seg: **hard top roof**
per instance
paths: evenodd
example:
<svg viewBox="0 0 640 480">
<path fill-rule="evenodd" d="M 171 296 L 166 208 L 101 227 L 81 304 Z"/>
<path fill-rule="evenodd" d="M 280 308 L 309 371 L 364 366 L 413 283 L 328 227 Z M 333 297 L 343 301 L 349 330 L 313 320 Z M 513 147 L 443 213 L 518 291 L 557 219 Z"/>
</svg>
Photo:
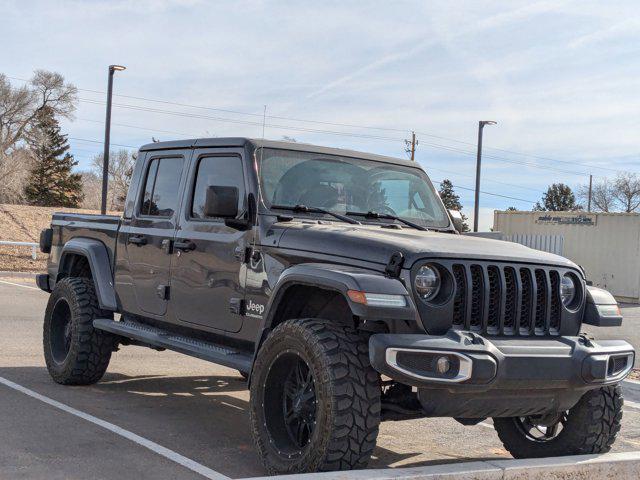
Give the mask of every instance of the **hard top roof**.
<svg viewBox="0 0 640 480">
<path fill-rule="evenodd" d="M 314 153 L 360 158 L 375 161 L 415 167 L 419 167 L 418 163 L 407 160 L 380 155 L 344 149 L 327 147 L 297 142 L 279 141 L 257 139 L 242 137 L 217 137 L 215 138 L 205 138 L 149 143 L 141 147 L 139 151 L 148 151 L 172 149 L 200 148 L 213 147 L 240 147 L 251 146 L 255 148 L 261 147 Z"/>
</svg>

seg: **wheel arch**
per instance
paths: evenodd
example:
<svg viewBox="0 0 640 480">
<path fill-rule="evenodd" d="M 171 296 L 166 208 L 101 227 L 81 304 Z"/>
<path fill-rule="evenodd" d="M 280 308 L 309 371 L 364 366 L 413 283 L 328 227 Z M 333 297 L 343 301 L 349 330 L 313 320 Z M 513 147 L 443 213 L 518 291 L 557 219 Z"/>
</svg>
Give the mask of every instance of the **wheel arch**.
<svg viewBox="0 0 640 480">
<path fill-rule="evenodd" d="M 332 319 L 355 326 L 359 319 L 366 319 L 387 321 L 393 319 L 415 319 L 415 308 L 405 287 L 398 279 L 387 277 L 381 273 L 369 270 L 334 264 L 299 264 L 286 269 L 281 275 L 268 302 L 255 350 L 256 354 L 264 341 L 273 329 L 282 322 L 294 318 L 317 318 Z M 352 301 L 347 294 L 348 290 L 403 295 L 407 297 L 407 308 L 376 308 Z"/>
<path fill-rule="evenodd" d="M 100 308 L 104 310 L 117 311 L 117 302 L 113 282 L 113 278 L 108 251 L 106 245 L 98 240 L 87 238 L 75 238 L 68 241 L 63 247 L 60 258 L 58 271 L 56 277 L 56 283 L 64 278 L 74 276 L 92 278 Z"/>
</svg>

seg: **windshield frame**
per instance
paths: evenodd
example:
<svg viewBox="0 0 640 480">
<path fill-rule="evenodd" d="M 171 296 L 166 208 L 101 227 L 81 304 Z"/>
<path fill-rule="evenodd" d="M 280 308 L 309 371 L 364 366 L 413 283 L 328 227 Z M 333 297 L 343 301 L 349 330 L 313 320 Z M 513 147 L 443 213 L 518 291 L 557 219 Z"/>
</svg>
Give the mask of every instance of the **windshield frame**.
<svg viewBox="0 0 640 480">
<path fill-rule="evenodd" d="M 379 159 L 366 158 L 365 153 L 361 156 L 338 153 L 328 153 L 311 149 L 305 150 L 296 148 L 291 149 L 267 146 L 257 146 L 254 152 L 256 168 L 260 207 L 267 213 L 277 216 L 282 216 L 283 209 L 272 209 L 265 195 L 264 178 L 262 172 L 263 150 L 278 152 L 293 152 L 302 155 L 313 155 L 319 159 L 326 158 L 330 161 L 340 161 L 352 159 L 357 161 L 366 163 L 393 166 L 395 171 L 406 169 L 426 183 L 435 203 L 441 208 L 444 215 L 444 222 L 440 224 L 422 220 L 421 225 L 430 230 L 453 230 L 454 228 L 449 214 L 428 174 L 419 164 L 409 165 L 400 161 L 396 162 Z M 287 211 L 287 215 L 303 218 L 319 218 L 342 222 L 326 213 L 297 211 Z M 364 224 L 377 225 L 392 223 L 397 221 L 384 218 L 382 212 L 377 212 L 381 214 L 381 218 L 369 218 L 353 217 Z M 417 223 L 420 219 L 399 215 L 397 216 Z M 335 212 L 344 215 L 344 212 Z M 310 209 L 314 205 L 308 205 Z"/>
</svg>

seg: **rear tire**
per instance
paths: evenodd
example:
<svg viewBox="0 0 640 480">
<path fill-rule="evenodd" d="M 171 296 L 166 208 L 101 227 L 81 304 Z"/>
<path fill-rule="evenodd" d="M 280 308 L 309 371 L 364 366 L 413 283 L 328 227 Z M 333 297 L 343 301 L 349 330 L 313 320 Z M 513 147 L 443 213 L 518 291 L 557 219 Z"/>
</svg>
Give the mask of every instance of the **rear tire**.
<svg viewBox="0 0 640 480">
<path fill-rule="evenodd" d="M 92 280 L 85 278 L 69 277 L 58 282 L 49 298 L 44 319 L 43 338 L 44 355 L 49 374 L 56 383 L 67 385 L 87 385 L 95 383 L 101 379 L 107 369 L 113 349 L 117 344 L 117 336 L 93 328 L 93 318 L 112 318 L 112 313 L 100 309 Z"/>
<path fill-rule="evenodd" d="M 587 391 L 575 406 L 561 416 L 561 420 L 555 426 L 547 421 L 548 427 L 542 427 L 537 430 L 542 434 L 537 439 L 526 431 L 528 426 L 535 425 L 537 420 L 533 417 L 494 418 L 494 426 L 505 448 L 516 458 L 534 458 L 573 455 L 606 453 L 610 450 L 620 429 L 622 414 L 623 399 L 620 386 L 614 385 Z M 545 439 L 545 433 L 549 432 L 546 428 L 557 428 L 558 433 Z"/>
<path fill-rule="evenodd" d="M 369 363 L 367 339 L 352 328 L 336 325 L 326 320 L 310 319 L 288 320 L 276 327 L 260 349 L 252 372 L 251 385 L 251 420 L 253 437 L 267 471 L 271 474 L 279 474 L 352 469 L 365 467 L 374 449 L 380 420 L 380 388 L 379 376 Z"/>
</svg>

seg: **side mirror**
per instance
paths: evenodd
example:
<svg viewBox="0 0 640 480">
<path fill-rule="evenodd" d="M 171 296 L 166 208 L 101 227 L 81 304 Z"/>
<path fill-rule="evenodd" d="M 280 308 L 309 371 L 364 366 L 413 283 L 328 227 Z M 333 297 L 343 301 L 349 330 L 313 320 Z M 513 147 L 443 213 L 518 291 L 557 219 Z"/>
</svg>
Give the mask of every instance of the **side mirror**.
<svg viewBox="0 0 640 480">
<path fill-rule="evenodd" d="M 460 234 L 461 232 L 462 234 L 464 221 L 461 212 L 457 210 L 453 210 L 451 208 L 448 212 L 452 220 L 455 230 L 459 232 Z"/>
<path fill-rule="evenodd" d="M 238 211 L 239 191 L 237 187 L 233 186 L 209 186 L 206 192 L 206 196 L 204 208 L 204 217 L 210 217 L 232 219 L 238 215 Z"/>
</svg>

